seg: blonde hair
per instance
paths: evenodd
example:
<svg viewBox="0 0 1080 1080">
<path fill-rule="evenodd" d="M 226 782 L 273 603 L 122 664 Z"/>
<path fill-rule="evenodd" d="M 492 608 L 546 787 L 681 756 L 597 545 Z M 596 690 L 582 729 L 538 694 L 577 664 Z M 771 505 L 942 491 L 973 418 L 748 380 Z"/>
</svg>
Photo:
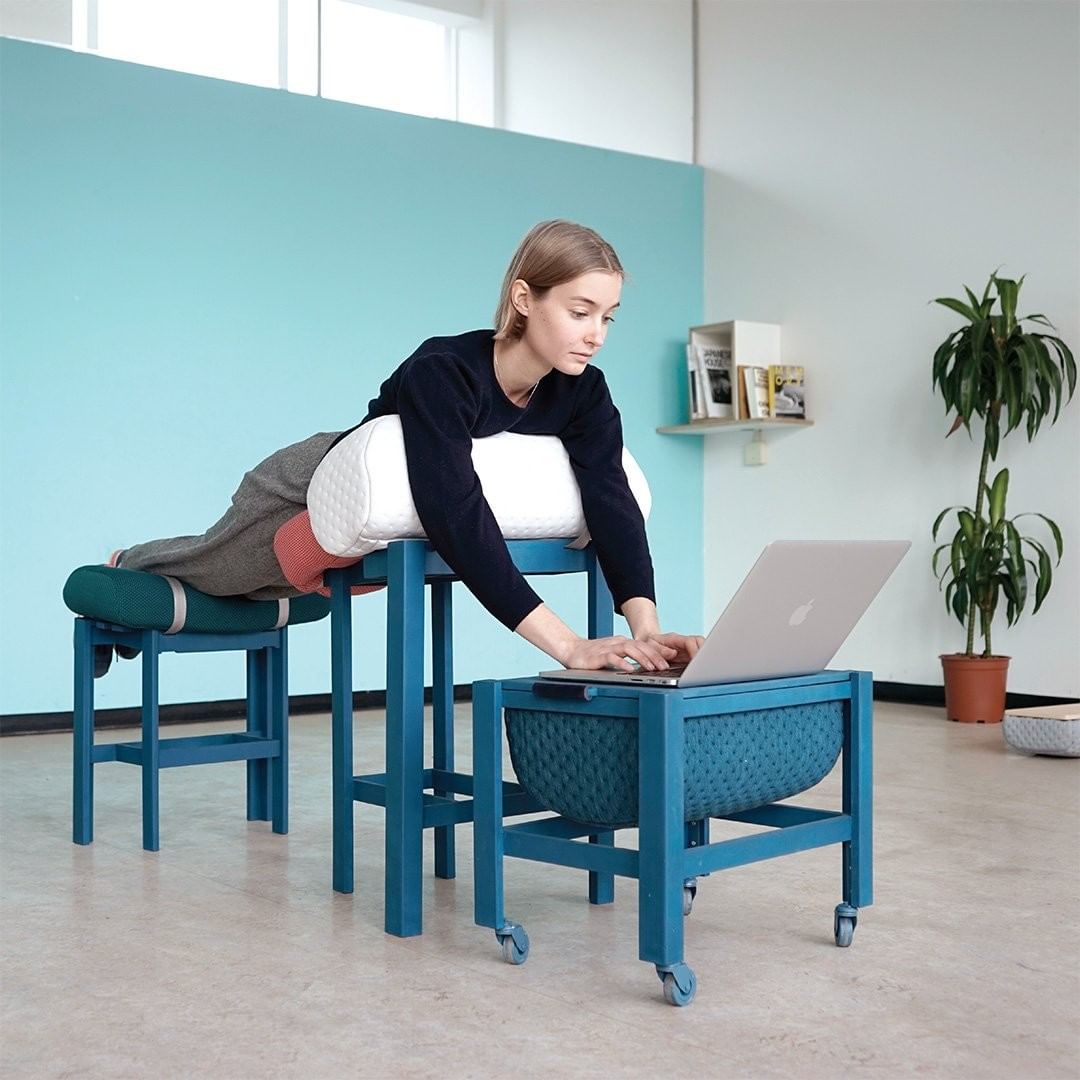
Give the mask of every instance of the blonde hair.
<svg viewBox="0 0 1080 1080">
<path fill-rule="evenodd" d="M 538 224 L 531 229 L 518 246 L 505 275 L 495 316 L 495 341 L 515 341 L 524 335 L 527 318 L 518 311 L 511 300 L 511 287 L 518 278 L 525 281 L 534 295 L 541 297 L 550 289 L 591 271 L 606 271 L 625 276 L 625 272 L 613 247 L 591 228 L 565 220 L 550 220 Z"/>
</svg>

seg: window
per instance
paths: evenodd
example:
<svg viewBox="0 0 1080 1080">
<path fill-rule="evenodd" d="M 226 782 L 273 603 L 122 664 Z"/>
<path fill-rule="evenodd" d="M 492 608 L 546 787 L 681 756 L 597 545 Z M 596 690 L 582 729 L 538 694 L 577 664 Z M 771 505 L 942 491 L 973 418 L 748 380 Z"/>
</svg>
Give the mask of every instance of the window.
<svg viewBox="0 0 1080 1080">
<path fill-rule="evenodd" d="M 80 48 L 80 29 L 85 36 L 85 47 L 104 56 L 164 68 L 270 87 L 281 86 L 279 47 L 280 19 L 279 0 L 140 0 L 75 0 L 73 7 L 73 45 Z"/>
<path fill-rule="evenodd" d="M 456 119 L 455 96 L 455 29 L 429 20 L 380 10 L 349 0 L 322 0 L 321 92 L 324 97 L 382 108 L 447 119 Z"/>
<path fill-rule="evenodd" d="M 484 0 L 58 0 L 36 8 L 21 0 L 0 0 L 0 32 L 137 63 L 409 113 L 488 125 L 495 124 L 495 8 Z"/>
</svg>

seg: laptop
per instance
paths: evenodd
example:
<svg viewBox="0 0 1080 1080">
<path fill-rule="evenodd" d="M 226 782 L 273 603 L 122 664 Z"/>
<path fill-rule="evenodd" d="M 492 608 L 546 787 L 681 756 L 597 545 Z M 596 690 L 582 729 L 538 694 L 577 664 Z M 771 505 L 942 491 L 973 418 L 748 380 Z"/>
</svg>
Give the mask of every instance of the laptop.
<svg viewBox="0 0 1080 1080">
<path fill-rule="evenodd" d="M 686 688 L 721 683 L 778 678 L 820 672 L 829 663 L 911 546 L 909 541 L 775 542 L 767 545 L 714 626 L 697 655 L 681 670 L 620 672 L 612 670 L 563 669 L 539 673 L 542 678 L 583 682 L 626 683 Z"/>
</svg>

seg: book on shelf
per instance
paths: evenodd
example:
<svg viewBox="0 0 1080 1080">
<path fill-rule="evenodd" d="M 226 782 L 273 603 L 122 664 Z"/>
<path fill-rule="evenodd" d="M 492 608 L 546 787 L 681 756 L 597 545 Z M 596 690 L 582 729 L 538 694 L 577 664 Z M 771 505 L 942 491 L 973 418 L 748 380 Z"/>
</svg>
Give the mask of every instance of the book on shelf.
<svg viewBox="0 0 1080 1080">
<path fill-rule="evenodd" d="M 776 418 L 782 417 L 804 419 L 806 415 L 804 388 L 804 370 L 802 366 L 786 365 L 769 365 L 767 376 L 769 416 Z"/>
<path fill-rule="evenodd" d="M 747 418 L 758 419 L 767 419 L 770 415 L 768 370 L 760 366 L 746 366 L 742 369 L 743 379 L 743 386 L 747 400 Z"/>
<path fill-rule="evenodd" d="M 702 392 L 702 385 L 699 376 L 696 354 L 693 344 L 686 345 L 687 365 L 689 413 L 691 421 L 704 420 L 706 416 Z"/>
<path fill-rule="evenodd" d="M 749 365 L 737 365 L 736 370 L 737 402 L 736 419 L 748 419 L 751 415 L 750 411 L 746 375 Z"/>
<path fill-rule="evenodd" d="M 731 348 L 713 345 L 696 344 L 695 349 L 705 415 L 709 418 L 735 419 L 737 398 L 735 394 L 733 355 Z"/>
</svg>

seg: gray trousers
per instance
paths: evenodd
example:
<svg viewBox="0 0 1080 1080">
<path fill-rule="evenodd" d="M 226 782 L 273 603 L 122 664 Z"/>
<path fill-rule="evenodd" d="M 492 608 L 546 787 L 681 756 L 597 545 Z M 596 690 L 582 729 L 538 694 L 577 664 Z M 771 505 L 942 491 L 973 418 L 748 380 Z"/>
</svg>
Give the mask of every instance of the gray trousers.
<svg viewBox="0 0 1080 1080">
<path fill-rule="evenodd" d="M 123 550 L 119 565 L 123 568 L 173 576 L 212 596 L 244 596 L 250 599 L 277 599 L 299 595 L 284 577 L 273 550 L 273 538 L 282 524 L 306 508 L 307 488 L 317 466 L 340 433 L 320 433 L 276 452 L 245 474 L 224 516 L 203 534 L 148 541 Z"/>
</svg>

